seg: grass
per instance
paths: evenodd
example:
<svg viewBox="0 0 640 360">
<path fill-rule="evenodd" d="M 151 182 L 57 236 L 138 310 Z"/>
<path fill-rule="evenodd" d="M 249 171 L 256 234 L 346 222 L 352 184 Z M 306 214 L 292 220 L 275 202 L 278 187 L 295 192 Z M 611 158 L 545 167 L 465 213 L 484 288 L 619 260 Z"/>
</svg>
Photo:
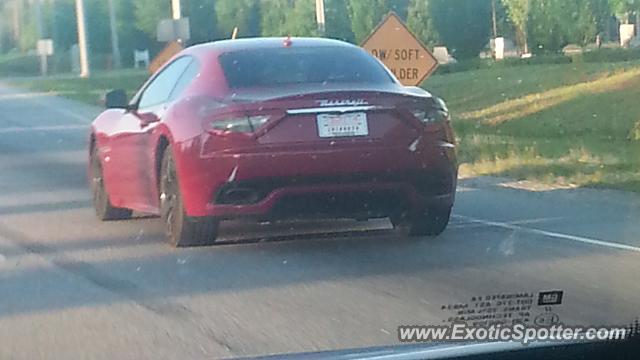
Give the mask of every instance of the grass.
<svg viewBox="0 0 640 360">
<path fill-rule="evenodd" d="M 492 175 L 539 182 L 553 185 L 601 187 L 640 191 L 640 99 L 640 61 L 621 63 L 584 63 L 532 65 L 513 67 L 502 67 L 431 76 L 424 86 L 447 101 L 452 112 L 454 127 L 458 137 L 462 176 Z M 131 94 L 147 79 L 147 74 L 141 71 L 127 70 L 107 73 L 96 73 L 89 79 L 66 76 L 50 77 L 46 79 L 31 78 L 13 79 L 11 83 L 34 90 L 51 92 L 96 105 L 107 90 L 121 87 Z"/>
<path fill-rule="evenodd" d="M 492 175 L 569 186 L 601 187 L 640 191 L 640 100 L 640 62 L 614 64 L 585 64 L 541 65 L 523 67 L 481 70 L 433 77 L 425 84 L 428 89 L 449 101 L 459 142 L 459 152 L 462 176 Z"/>
<path fill-rule="evenodd" d="M 147 72 L 143 70 L 133 70 L 129 69 L 125 70 L 93 73 L 91 77 L 87 79 L 79 78 L 78 76 L 66 75 L 49 76 L 45 78 L 35 77 L 12 78 L 7 81 L 14 85 L 31 90 L 59 95 L 94 105 L 100 105 L 105 92 L 115 89 L 124 89 L 131 97 L 149 76 Z"/>
</svg>

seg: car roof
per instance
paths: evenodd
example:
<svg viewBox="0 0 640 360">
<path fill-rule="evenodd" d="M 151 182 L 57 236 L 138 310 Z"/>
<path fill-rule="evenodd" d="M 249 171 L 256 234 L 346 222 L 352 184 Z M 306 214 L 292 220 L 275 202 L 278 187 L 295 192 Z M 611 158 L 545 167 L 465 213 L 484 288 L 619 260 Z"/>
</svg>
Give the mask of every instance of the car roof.
<svg viewBox="0 0 640 360">
<path fill-rule="evenodd" d="M 230 40 L 223 40 L 195 45 L 186 49 L 184 53 L 191 53 L 195 55 L 206 55 L 214 53 L 222 53 L 245 50 L 271 48 L 282 48 L 287 37 L 261 37 L 257 38 L 246 38 Z M 319 38 L 293 37 L 289 38 L 291 42 L 291 47 L 356 47 L 356 46 L 346 42 L 332 39 Z"/>
</svg>

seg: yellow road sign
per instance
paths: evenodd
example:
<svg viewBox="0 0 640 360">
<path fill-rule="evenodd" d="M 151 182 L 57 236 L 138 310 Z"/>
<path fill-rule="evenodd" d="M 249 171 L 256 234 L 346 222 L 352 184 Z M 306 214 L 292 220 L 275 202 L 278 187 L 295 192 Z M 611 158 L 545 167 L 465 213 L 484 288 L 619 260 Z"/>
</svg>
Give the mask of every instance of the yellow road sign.
<svg viewBox="0 0 640 360">
<path fill-rule="evenodd" d="M 148 71 L 150 74 L 154 74 L 158 70 L 169 60 L 178 53 L 183 50 L 182 45 L 176 41 L 168 43 L 166 47 L 154 58 L 149 66 Z"/>
<path fill-rule="evenodd" d="M 437 68 L 438 64 L 436 59 L 426 46 L 412 34 L 403 22 L 395 13 L 390 12 L 374 30 L 370 36 L 362 43 L 362 47 L 385 64 L 395 75 L 402 84 L 408 86 L 416 86 L 422 83 Z"/>
</svg>

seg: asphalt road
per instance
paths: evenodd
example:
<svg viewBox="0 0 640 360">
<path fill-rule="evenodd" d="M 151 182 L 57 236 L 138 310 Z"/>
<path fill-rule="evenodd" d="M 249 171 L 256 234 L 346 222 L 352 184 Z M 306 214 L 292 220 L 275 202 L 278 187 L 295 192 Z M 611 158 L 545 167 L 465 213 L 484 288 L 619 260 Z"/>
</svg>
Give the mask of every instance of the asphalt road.
<svg viewBox="0 0 640 360">
<path fill-rule="evenodd" d="M 407 240 L 390 230 L 388 221 L 267 224 L 226 223 L 220 236 L 228 243 L 211 248 L 173 249 L 164 243 L 161 226 L 157 218 L 139 218 L 129 221 L 101 223 L 94 218 L 85 176 L 87 125 L 99 109 L 58 98 L 0 87 L 0 359 L 76 358 L 131 359 L 154 358 L 216 358 L 397 344 L 397 326 L 403 324 L 441 324 L 450 316 L 442 305 L 469 302 L 472 296 L 563 289 L 563 304 L 552 309 L 565 324 L 624 325 L 640 314 L 640 194 L 588 189 L 536 189 L 491 178 L 461 180 L 453 223 L 444 235 L 435 239 Z M 546 310 L 534 306 L 531 317 Z"/>
</svg>

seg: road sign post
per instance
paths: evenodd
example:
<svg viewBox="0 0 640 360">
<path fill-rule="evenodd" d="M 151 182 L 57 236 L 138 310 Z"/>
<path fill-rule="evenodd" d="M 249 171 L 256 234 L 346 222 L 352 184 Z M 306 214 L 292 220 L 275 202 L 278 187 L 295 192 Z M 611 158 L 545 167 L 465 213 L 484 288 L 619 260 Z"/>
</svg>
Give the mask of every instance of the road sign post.
<svg viewBox="0 0 640 360">
<path fill-rule="evenodd" d="M 84 4 L 84 0 L 75 0 L 76 8 L 76 18 L 77 22 L 78 42 L 79 47 L 80 67 L 80 77 L 84 78 L 88 78 L 90 75 L 90 66 L 88 52 L 88 40 L 86 28 L 85 11 Z"/>
<path fill-rule="evenodd" d="M 324 0 L 316 0 L 316 18 L 318 29 L 321 35 L 324 35 L 326 30 L 325 23 L 325 7 Z"/>
<path fill-rule="evenodd" d="M 362 43 L 362 47 L 377 58 L 389 68 L 403 85 L 408 86 L 418 86 L 430 75 L 434 72 L 438 65 L 438 61 L 425 45 L 412 34 L 403 22 L 395 13 L 390 12 L 374 30 L 368 38 Z"/>
<path fill-rule="evenodd" d="M 40 57 L 41 75 L 46 76 L 48 72 L 48 57 L 53 55 L 54 52 L 53 41 L 52 39 L 39 39 L 37 42 L 37 53 Z"/>
</svg>

